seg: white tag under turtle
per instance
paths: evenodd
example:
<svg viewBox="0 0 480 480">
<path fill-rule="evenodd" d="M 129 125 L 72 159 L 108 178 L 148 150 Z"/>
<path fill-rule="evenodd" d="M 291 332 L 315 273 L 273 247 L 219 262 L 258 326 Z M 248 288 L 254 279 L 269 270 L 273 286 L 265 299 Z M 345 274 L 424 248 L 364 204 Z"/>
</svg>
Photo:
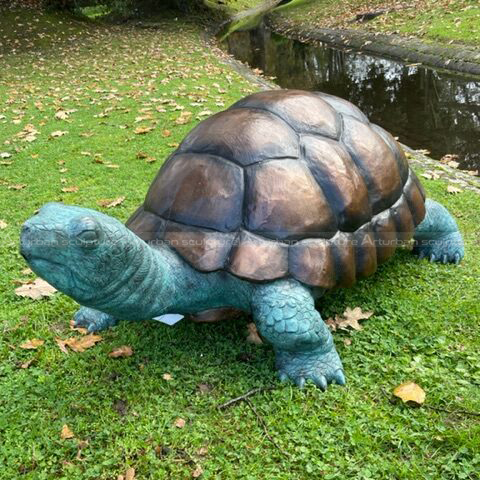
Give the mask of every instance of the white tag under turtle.
<svg viewBox="0 0 480 480">
<path fill-rule="evenodd" d="M 175 324 L 184 318 L 184 316 L 180 314 L 167 314 L 159 316 L 153 318 L 153 320 L 155 320 L 171 326 Z"/>
</svg>

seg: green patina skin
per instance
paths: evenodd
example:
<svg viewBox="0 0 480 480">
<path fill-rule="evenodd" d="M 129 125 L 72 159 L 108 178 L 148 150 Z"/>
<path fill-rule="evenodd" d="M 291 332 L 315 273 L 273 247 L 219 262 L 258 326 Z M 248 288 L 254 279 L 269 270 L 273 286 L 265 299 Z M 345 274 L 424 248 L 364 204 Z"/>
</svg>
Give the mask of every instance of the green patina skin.
<svg viewBox="0 0 480 480">
<path fill-rule="evenodd" d="M 151 246 L 142 240 L 116 219 L 89 209 L 50 202 L 24 224 L 21 237 L 21 252 L 33 270 L 59 290 L 70 296 L 83 306 L 75 315 L 76 325 L 87 327 L 91 332 L 105 329 L 116 324 L 119 319 L 136 320 L 147 319 L 168 313 L 195 313 L 218 307 L 233 307 L 251 313 L 262 337 L 273 345 L 276 353 L 276 362 L 281 380 L 291 379 L 301 388 L 308 379 L 324 390 L 329 383 L 345 384 L 345 380 L 341 361 L 335 349 L 330 331 L 315 308 L 314 299 L 322 291 L 306 286 L 294 279 L 283 279 L 265 283 L 248 282 L 224 271 L 205 273 L 195 270 L 166 245 Z M 415 229 L 416 253 L 433 261 L 458 263 L 464 255 L 462 239 L 454 220 L 442 205 L 427 199 L 425 220 Z"/>
</svg>

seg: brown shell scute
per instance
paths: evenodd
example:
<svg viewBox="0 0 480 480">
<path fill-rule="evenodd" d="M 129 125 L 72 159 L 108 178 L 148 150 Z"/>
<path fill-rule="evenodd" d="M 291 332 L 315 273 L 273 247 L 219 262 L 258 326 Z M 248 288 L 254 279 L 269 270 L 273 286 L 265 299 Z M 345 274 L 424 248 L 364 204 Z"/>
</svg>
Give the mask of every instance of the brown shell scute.
<svg viewBox="0 0 480 480">
<path fill-rule="evenodd" d="M 225 232 L 238 229 L 242 220 L 242 208 L 244 189 L 243 169 L 236 165 L 223 159 L 211 155 L 191 154 L 179 154 L 170 159 L 152 184 L 145 200 L 145 209 L 166 219 L 190 225 L 214 229 Z"/>
<path fill-rule="evenodd" d="M 336 219 L 320 187 L 305 164 L 297 160 L 272 160 L 247 168 L 247 181 L 246 225 L 247 229 L 273 239 L 299 239 L 311 237 L 332 237 L 337 231 Z"/>
<path fill-rule="evenodd" d="M 324 100 L 314 93 L 298 90 L 274 90 L 258 93 L 248 96 L 234 104 L 231 109 L 244 107 L 262 109 L 266 110 L 280 117 L 299 133 L 312 133 L 338 139 L 340 128 L 340 119 L 335 110 Z"/>
<path fill-rule="evenodd" d="M 339 229 L 343 231 L 354 231 L 369 220 L 372 216 L 366 184 L 347 151 L 337 142 L 314 136 L 303 136 L 302 141 L 306 159 L 315 178 L 319 184 L 338 220 Z"/>
<path fill-rule="evenodd" d="M 381 137 L 367 125 L 345 115 L 342 139 L 357 166 L 361 172 L 367 184 L 372 210 L 375 215 L 389 207 L 397 200 L 401 193 L 403 186 L 398 169 L 396 160 L 393 152 Z"/>
<path fill-rule="evenodd" d="M 186 136 L 179 148 L 179 152 L 188 152 L 207 153 L 222 157 L 244 166 L 261 161 L 268 158 L 297 158 L 299 154 L 297 134 L 284 121 L 267 111 L 240 108 L 223 111 L 203 121 Z"/>
<path fill-rule="evenodd" d="M 268 281 L 291 276 L 307 285 L 325 288 L 351 285 L 359 278 L 370 275 L 395 252 L 399 242 L 409 240 L 425 215 L 425 193 L 414 172 L 410 170 L 402 149 L 390 134 L 370 122 L 360 110 L 349 102 L 331 95 L 293 90 L 277 90 L 250 95 L 226 110 L 203 121 L 188 134 L 178 149 L 164 165 L 150 187 L 143 206 L 127 222 L 128 227 L 147 242 L 163 241 L 193 267 L 203 272 L 222 270 L 251 281 Z"/>
</svg>

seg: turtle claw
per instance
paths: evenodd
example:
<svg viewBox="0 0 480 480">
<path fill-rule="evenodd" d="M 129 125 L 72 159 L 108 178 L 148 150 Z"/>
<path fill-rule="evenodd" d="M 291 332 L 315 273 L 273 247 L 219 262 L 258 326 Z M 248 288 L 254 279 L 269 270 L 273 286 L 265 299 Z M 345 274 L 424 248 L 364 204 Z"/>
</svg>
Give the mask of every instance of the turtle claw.
<svg viewBox="0 0 480 480">
<path fill-rule="evenodd" d="M 282 383 L 284 383 L 288 381 L 289 379 L 288 374 L 284 372 L 279 372 L 279 378 Z"/>
<path fill-rule="evenodd" d="M 344 374 L 342 370 L 338 370 L 334 375 L 334 379 L 337 384 L 343 386 L 346 384 L 346 380 Z"/>
<path fill-rule="evenodd" d="M 306 381 L 310 380 L 323 391 L 326 390 L 328 385 L 334 382 L 340 385 L 345 385 L 345 378 L 343 374 L 341 361 L 334 347 L 326 352 L 320 348 L 309 352 L 296 352 L 277 350 L 276 364 L 279 371 L 279 377 L 281 381 L 292 380 L 300 389 L 305 386 Z"/>
<path fill-rule="evenodd" d="M 431 254 L 429 259 L 430 263 L 434 263 L 436 261 L 436 257 L 434 253 Z"/>
<path fill-rule="evenodd" d="M 91 333 L 103 330 L 115 325 L 118 321 L 110 315 L 100 311 L 86 307 L 82 307 L 74 314 L 74 326 L 79 327 L 86 328 L 89 334 Z"/>
<path fill-rule="evenodd" d="M 459 264 L 464 255 L 464 249 L 462 237 L 459 232 L 454 232 L 434 240 L 432 239 L 427 241 L 417 240 L 417 243 L 414 248 L 414 253 L 417 254 L 419 259 L 427 258 L 431 262 L 438 262 L 444 264 L 450 263 Z"/>
<path fill-rule="evenodd" d="M 457 253 L 459 252 L 455 253 L 454 258 L 454 262 L 457 266 L 460 263 L 461 259 L 461 257 L 459 253 Z"/>
</svg>

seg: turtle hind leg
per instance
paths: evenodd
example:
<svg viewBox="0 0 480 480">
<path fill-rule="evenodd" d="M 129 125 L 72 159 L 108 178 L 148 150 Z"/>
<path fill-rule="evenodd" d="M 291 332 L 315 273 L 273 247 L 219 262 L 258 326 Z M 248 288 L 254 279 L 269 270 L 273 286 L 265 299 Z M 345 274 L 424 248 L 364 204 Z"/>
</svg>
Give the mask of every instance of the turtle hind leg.
<svg viewBox="0 0 480 480">
<path fill-rule="evenodd" d="M 463 240 L 456 223 L 454 219 L 444 206 L 428 198 L 425 203 L 426 211 L 425 219 L 415 228 L 414 239 L 415 243 L 413 252 L 421 258 L 427 258 L 432 262 L 453 263 L 458 264 L 464 256 L 464 245 Z"/>
<path fill-rule="evenodd" d="M 276 364 L 281 381 L 289 379 L 295 382 L 299 387 L 303 387 L 306 381 L 310 380 L 324 391 L 329 383 L 345 384 L 342 364 L 334 345 L 331 333 L 314 306 L 314 301 L 310 291 L 299 282 L 292 280 L 280 280 L 275 282 L 257 287 L 252 300 L 252 312 L 257 328 L 264 339 L 273 344 L 276 355 Z"/>
<path fill-rule="evenodd" d="M 74 315 L 74 327 L 80 327 L 87 328 L 88 332 L 90 333 L 107 329 L 117 324 L 118 320 L 112 316 L 106 313 L 87 307 L 82 306 Z"/>
</svg>

